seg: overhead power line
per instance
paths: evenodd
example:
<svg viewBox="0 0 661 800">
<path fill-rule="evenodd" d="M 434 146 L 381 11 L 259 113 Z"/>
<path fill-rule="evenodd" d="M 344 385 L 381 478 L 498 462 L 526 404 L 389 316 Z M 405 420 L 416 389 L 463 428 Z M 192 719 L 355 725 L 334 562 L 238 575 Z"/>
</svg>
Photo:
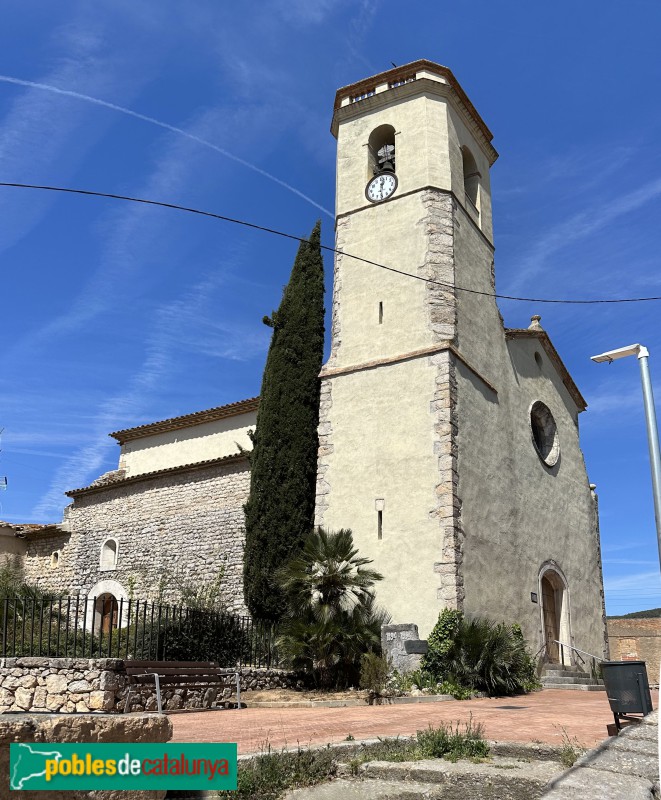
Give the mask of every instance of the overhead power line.
<svg viewBox="0 0 661 800">
<path fill-rule="evenodd" d="M 300 242 L 308 241 L 306 237 L 302 237 L 254 223 L 199 209 L 166 202 L 111 193 L 65 187 L 9 182 L 0 182 L 0 187 L 18 188 L 48 191 L 126 201 L 186 212 L 223 221 Z M 629 298 L 601 299 L 557 299 L 513 296 L 467 288 L 417 275 L 325 245 L 321 245 L 322 250 L 343 256 L 400 275 L 457 291 L 495 298 L 522 302 L 581 305 L 631 303 L 654 301 L 661 300 L 661 296 L 653 296 Z"/>
</svg>

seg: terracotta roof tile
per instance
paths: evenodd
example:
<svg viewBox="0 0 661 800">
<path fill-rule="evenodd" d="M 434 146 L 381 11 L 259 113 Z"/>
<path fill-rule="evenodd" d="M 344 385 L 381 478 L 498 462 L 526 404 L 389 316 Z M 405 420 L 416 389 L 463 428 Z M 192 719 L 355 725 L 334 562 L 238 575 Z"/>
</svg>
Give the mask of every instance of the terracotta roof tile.
<svg viewBox="0 0 661 800">
<path fill-rule="evenodd" d="M 131 440 L 201 424 L 257 410 L 259 403 L 259 397 L 238 401 L 230 404 L 175 417 L 113 432 L 108 434 L 122 444 Z"/>
<path fill-rule="evenodd" d="M 68 496 L 75 498 L 83 495 L 109 491 L 129 485 L 165 475 L 199 470 L 211 466 L 235 463 L 248 460 L 248 453 L 237 453 L 232 455 L 162 469 L 101 483 L 96 481 L 86 487 L 70 490 L 64 493 Z"/>
</svg>

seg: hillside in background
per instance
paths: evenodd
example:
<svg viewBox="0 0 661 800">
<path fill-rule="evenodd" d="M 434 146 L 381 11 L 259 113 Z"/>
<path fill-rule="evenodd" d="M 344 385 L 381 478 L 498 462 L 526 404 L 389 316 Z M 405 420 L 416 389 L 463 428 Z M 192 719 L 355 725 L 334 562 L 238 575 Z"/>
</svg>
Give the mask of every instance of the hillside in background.
<svg viewBox="0 0 661 800">
<path fill-rule="evenodd" d="M 610 619 L 643 618 L 648 618 L 661 617 L 661 608 L 656 608 L 647 610 L 634 612 L 623 615 L 615 615 L 606 617 Z"/>
</svg>

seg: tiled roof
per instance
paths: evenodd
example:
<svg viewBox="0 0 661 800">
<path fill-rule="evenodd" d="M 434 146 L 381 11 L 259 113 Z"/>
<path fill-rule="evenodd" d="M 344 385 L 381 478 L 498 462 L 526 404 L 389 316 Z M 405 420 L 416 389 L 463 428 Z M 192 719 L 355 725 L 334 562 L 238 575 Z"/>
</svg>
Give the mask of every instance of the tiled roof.
<svg viewBox="0 0 661 800">
<path fill-rule="evenodd" d="M 86 487 L 70 490 L 64 493 L 68 496 L 75 498 L 83 495 L 109 491 L 129 485 L 165 475 L 194 471 L 217 465 L 237 463 L 248 459 L 248 455 L 244 452 L 231 455 L 202 461 L 138 474 L 109 482 L 100 483 L 96 481 Z"/>
<path fill-rule="evenodd" d="M 215 421 L 225 418 L 257 410 L 260 398 L 256 397 L 205 410 L 196 412 L 110 433 L 109 435 L 114 438 L 121 444 L 133 440 L 152 435 Z"/>
<path fill-rule="evenodd" d="M 0 520 L 0 528 L 5 527 L 13 530 L 15 534 L 22 537 L 27 534 L 37 534 L 47 532 L 49 533 L 60 528 L 57 523 L 53 523 L 44 524 L 24 523 L 16 524 L 3 521 Z"/>
</svg>

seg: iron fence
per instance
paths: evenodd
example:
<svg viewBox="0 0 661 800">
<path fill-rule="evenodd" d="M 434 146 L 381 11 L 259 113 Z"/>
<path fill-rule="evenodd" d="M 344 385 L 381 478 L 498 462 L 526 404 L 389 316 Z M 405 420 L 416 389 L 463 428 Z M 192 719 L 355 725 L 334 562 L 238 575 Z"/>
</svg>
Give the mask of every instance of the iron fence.
<svg viewBox="0 0 661 800">
<path fill-rule="evenodd" d="M 277 664 L 274 627 L 254 621 L 248 617 L 222 612 L 136 600 L 122 600 L 107 595 L 92 598 L 69 596 L 49 598 L 26 598 L 16 597 L 0 599 L 0 652 L 3 657 L 22 656 L 88 658 L 117 658 L 130 660 L 213 661 L 224 667 L 237 666 L 269 667 Z"/>
</svg>

